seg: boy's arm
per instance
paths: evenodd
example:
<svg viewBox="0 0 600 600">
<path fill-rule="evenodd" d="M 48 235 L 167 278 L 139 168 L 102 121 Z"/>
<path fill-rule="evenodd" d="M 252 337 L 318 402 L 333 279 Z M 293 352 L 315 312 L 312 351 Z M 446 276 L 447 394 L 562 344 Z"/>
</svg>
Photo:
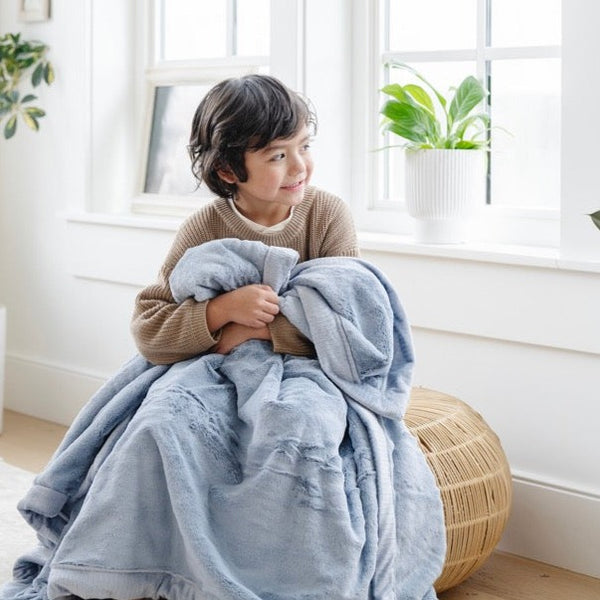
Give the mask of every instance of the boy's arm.
<svg viewBox="0 0 600 600">
<path fill-rule="evenodd" d="M 311 341 L 307 338 L 293 325 L 288 320 L 285 316 L 278 314 L 275 318 L 268 326 L 270 337 L 272 341 L 273 350 L 278 353 L 299 356 L 316 357 L 314 346 Z"/>
<path fill-rule="evenodd" d="M 197 223 L 197 216 L 193 215 L 182 224 L 159 272 L 157 281 L 143 289 L 136 298 L 131 324 L 131 331 L 139 352 L 153 364 L 169 364 L 195 356 L 209 350 L 218 340 L 218 334 L 213 336 L 208 327 L 206 315 L 207 303 L 188 299 L 179 305 L 173 297 L 169 285 L 170 273 L 188 248 L 196 246 L 211 239 L 204 229 Z"/>
<path fill-rule="evenodd" d="M 218 342 L 218 334 L 213 336 L 207 326 L 206 313 L 207 302 L 197 302 L 191 298 L 178 305 L 170 295 L 170 291 L 159 284 L 155 284 L 142 290 L 136 299 L 131 329 L 135 342 L 140 353 L 151 362 L 155 364 L 169 364 L 190 358 L 206 351 Z"/>
<path fill-rule="evenodd" d="M 342 201 L 338 199 L 338 204 L 334 213 L 330 219 L 328 224 L 319 249 L 319 257 L 359 257 L 359 250 L 356 231 L 351 211 L 347 205 Z"/>
</svg>

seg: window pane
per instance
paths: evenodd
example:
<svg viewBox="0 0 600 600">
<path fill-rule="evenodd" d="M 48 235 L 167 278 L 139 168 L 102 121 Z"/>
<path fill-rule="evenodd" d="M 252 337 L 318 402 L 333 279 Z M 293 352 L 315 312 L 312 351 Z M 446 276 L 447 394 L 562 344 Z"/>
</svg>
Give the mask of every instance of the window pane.
<svg viewBox="0 0 600 600">
<path fill-rule="evenodd" d="M 440 62 L 438 63 L 413 63 L 412 66 L 447 99 L 452 95 L 451 88 L 456 88 L 465 77 L 476 74 L 476 66 L 474 62 Z M 393 148 L 382 153 L 382 169 L 389 174 L 384 178 L 387 182 L 386 198 L 390 200 L 396 200 L 404 198 L 404 153 L 402 149 Z M 403 84 L 416 83 L 426 89 L 429 94 L 433 97 L 432 92 L 424 84 L 409 73 L 401 69 L 389 69 L 390 82 Z M 382 146 L 404 144 L 406 140 L 391 134 L 382 139 Z M 380 107 L 390 97 L 381 96 Z M 434 104 L 438 107 L 438 102 L 433 98 Z"/>
<path fill-rule="evenodd" d="M 270 0 L 238 0 L 237 5 L 237 54 L 243 56 L 264 56 L 269 55 L 270 49 Z"/>
<path fill-rule="evenodd" d="M 182 60 L 200 58 L 210 58 L 227 56 L 227 2 L 223 0 L 163 0 L 164 20 L 164 43 L 162 60 Z"/>
<path fill-rule="evenodd" d="M 509 131 L 510 135 L 500 130 L 492 130 L 492 155 L 491 160 L 492 204 L 558 208 L 560 195 L 560 59 L 534 59 L 528 60 L 510 60 L 494 62 L 492 66 L 492 127 L 499 126 Z"/>
<path fill-rule="evenodd" d="M 476 44 L 477 0 L 389 0 L 389 50 L 396 51 L 419 50 L 461 49 L 474 48 Z"/>
<path fill-rule="evenodd" d="M 196 181 L 191 172 L 191 164 L 187 149 L 192 121 L 197 105 L 213 84 L 201 85 L 160 86 L 155 89 L 155 93 L 150 140 L 148 151 L 144 192 L 149 193 L 180 195 L 200 194 L 205 195 L 210 192 L 203 187 L 197 190 Z"/>
<path fill-rule="evenodd" d="M 561 45 L 561 0 L 492 0 L 492 27 L 491 42 L 493 46 L 500 47 L 514 46 Z"/>
</svg>

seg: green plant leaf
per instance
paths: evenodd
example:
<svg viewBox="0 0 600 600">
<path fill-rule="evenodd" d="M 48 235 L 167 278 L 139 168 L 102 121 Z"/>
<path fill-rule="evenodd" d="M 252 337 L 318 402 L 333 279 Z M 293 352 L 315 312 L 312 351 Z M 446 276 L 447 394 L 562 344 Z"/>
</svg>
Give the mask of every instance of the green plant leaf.
<svg viewBox="0 0 600 600">
<path fill-rule="evenodd" d="M 17 114 L 13 114 L 8 120 L 5 126 L 4 131 L 4 135 L 5 139 L 10 139 L 15 134 L 17 126 Z"/>
<path fill-rule="evenodd" d="M 464 118 L 482 101 L 485 96 L 485 92 L 480 82 L 474 76 L 468 76 L 461 83 L 454 96 L 450 105 L 449 112 L 450 123 L 453 123 Z"/>
<path fill-rule="evenodd" d="M 25 113 L 35 118 L 40 118 L 46 115 L 45 111 L 39 108 L 35 107 L 28 107 L 24 109 L 24 113 Z"/>
<path fill-rule="evenodd" d="M 483 125 L 484 131 L 489 128 L 490 124 L 490 116 L 486 113 L 477 113 L 466 117 L 461 121 L 455 123 L 455 133 L 457 137 L 462 140 L 469 126 L 474 125 L 479 121 Z"/>
<path fill-rule="evenodd" d="M 423 143 L 428 141 L 436 132 L 435 122 L 428 111 L 421 107 L 404 102 L 399 102 L 395 100 L 390 100 L 382 107 L 381 112 L 389 121 L 384 124 L 384 129 L 411 141 Z"/>
<path fill-rule="evenodd" d="M 54 70 L 51 64 L 52 63 L 47 62 L 44 67 L 44 79 L 47 85 L 51 85 L 53 82 L 55 78 Z"/>
<path fill-rule="evenodd" d="M 37 119 L 32 116 L 27 112 L 22 112 L 24 113 L 21 113 L 23 119 L 27 126 L 34 131 L 38 131 L 39 129 L 39 124 L 37 120 Z"/>
<path fill-rule="evenodd" d="M 404 90 L 403 86 L 397 83 L 392 83 L 394 84 L 389 84 L 380 89 L 381 91 L 386 94 L 391 96 L 397 100 L 401 102 L 409 102 L 412 100 Z"/>
<path fill-rule="evenodd" d="M 590 217 L 595 226 L 600 230 L 600 210 L 596 211 L 596 212 L 589 214 Z"/>
<path fill-rule="evenodd" d="M 34 87 L 37 87 L 41 82 L 44 75 L 44 67 L 43 63 L 39 63 L 34 70 L 31 77 L 31 82 Z"/>
<path fill-rule="evenodd" d="M 454 149 L 465 149 L 470 150 L 483 149 L 488 145 L 486 141 L 461 140 L 454 145 Z"/>
<path fill-rule="evenodd" d="M 429 110 L 433 117 L 435 114 L 435 110 L 433 102 L 431 98 L 427 92 L 420 86 L 413 84 L 407 84 L 404 88 L 405 92 L 413 98 L 414 98 L 417 103 L 423 106 Z"/>
<path fill-rule="evenodd" d="M 32 94 L 28 94 L 21 99 L 21 103 L 27 103 L 37 99 L 37 96 L 36 96 Z"/>
<path fill-rule="evenodd" d="M 398 68 L 406 70 L 412 73 L 416 77 L 424 83 L 433 91 L 441 105 L 445 109 L 447 102 L 445 98 L 442 94 L 438 92 L 436 88 L 427 81 L 421 74 L 408 64 L 402 62 L 394 61 L 389 61 L 388 65 L 393 68 Z"/>
</svg>

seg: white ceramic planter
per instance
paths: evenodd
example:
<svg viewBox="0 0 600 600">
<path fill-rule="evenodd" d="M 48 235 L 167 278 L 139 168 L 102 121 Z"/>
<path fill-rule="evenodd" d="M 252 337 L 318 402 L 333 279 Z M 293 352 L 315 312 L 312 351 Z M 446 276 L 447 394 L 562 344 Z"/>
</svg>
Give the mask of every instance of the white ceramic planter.
<svg viewBox="0 0 600 600">
<path fill-rule="evenodd" d="M 485 176 L 486 152 L 473 150 L 449 150 L 428 149 L 406 152 L 406 202 L 409 215 L 415 219 L 415 241 L 426 243 L 460 243 L 467 240 L 470 219 L 485 202 Z"/>
</svg>

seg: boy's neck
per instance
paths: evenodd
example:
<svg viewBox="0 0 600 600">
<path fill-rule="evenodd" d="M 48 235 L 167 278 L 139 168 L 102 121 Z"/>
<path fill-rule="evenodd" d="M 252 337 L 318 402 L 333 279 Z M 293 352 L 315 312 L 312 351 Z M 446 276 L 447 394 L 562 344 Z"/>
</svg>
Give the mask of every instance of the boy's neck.
<svg viewBox="0 0 600 600">
<path fill-rule="evenodd" d="M 244 202 L 234 198 L 234 203 L 236 208 L 243 216 L 259 225 L 270 227 L 278 224 L 287 219 L 290 215 L 291 207 L 277 204 L 258 208 L 254 208 L 250 207 Z"/>
</svg>

